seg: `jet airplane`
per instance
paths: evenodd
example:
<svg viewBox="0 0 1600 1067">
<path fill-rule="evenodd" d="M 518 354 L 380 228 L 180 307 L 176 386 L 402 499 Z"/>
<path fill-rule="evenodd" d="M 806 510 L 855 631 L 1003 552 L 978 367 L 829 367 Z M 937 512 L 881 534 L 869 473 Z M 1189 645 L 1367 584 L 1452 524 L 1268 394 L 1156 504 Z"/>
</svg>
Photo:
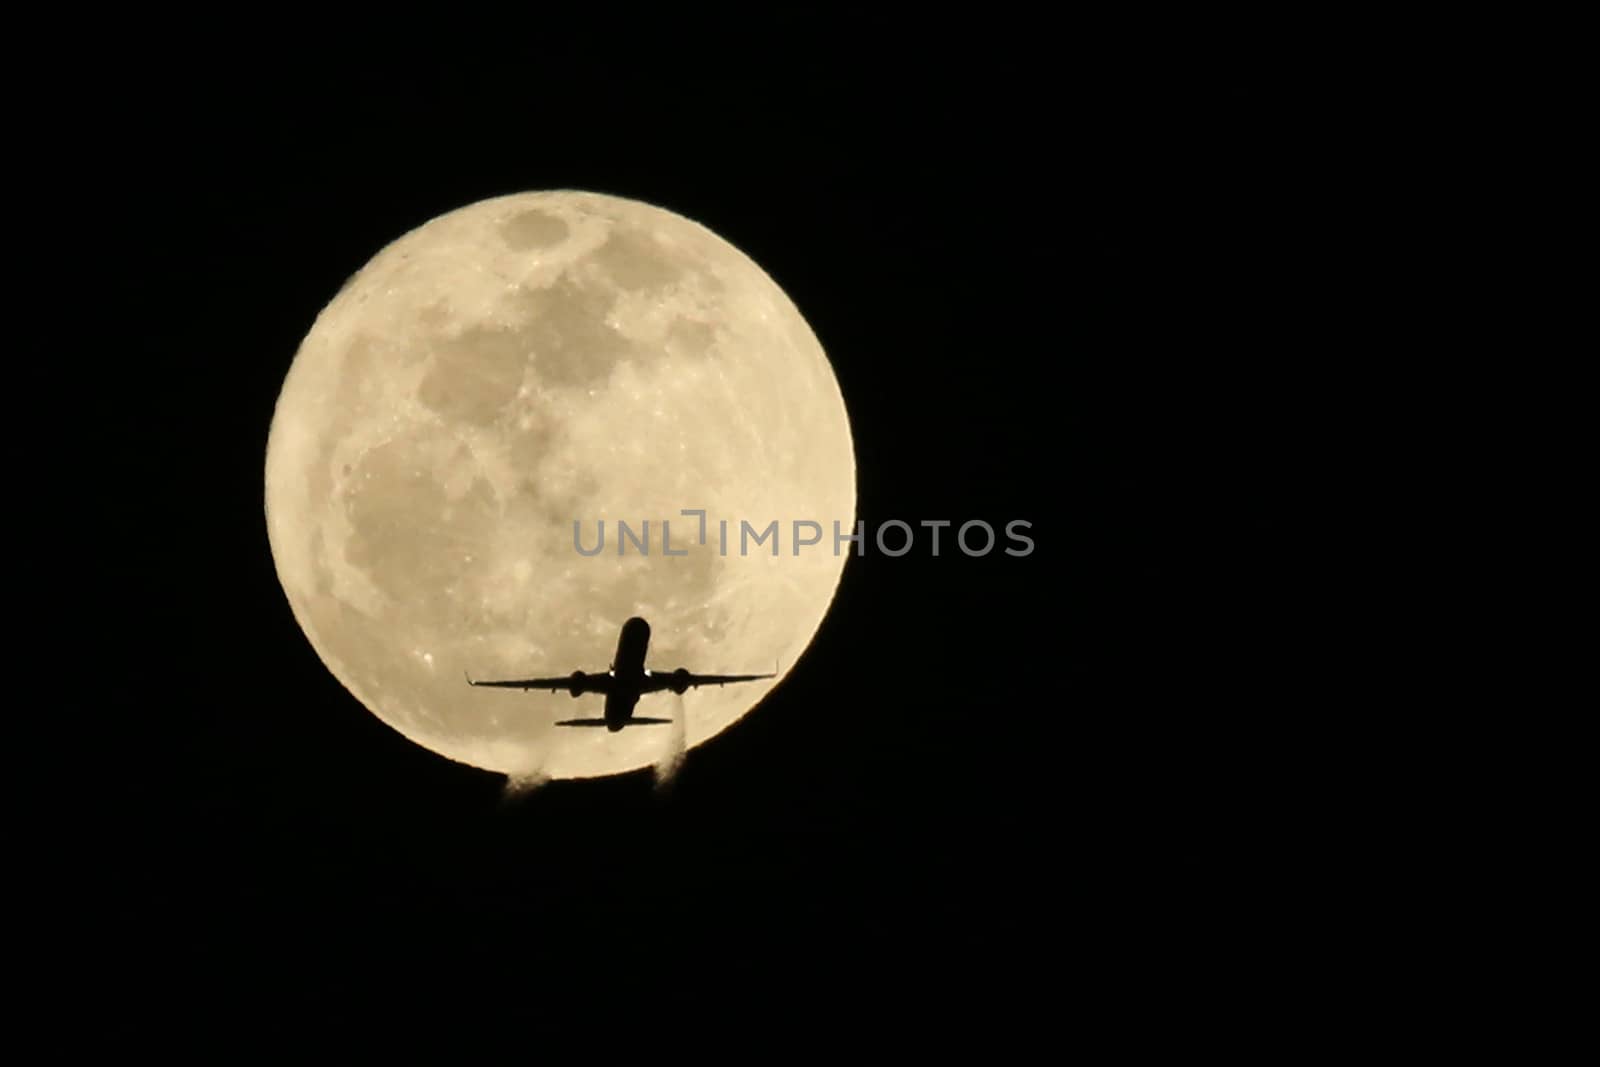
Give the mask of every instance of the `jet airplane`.
<svg viewBox="0 0 1600 1067">
<path fill-rule="evenodd" d="M 604 717 L 561 720 L 555 725 L 575 727 L 604 727 L 613 733 L 632 725 L 667 724 L 671 719 L 634 716 L 633 711 L 642 694 L 669 690 L 679 695 L 694 687 L 753 681 L 775 677 L 777 673 L 738 675 L 699 675 L 682 668 L 671 671 L 652 671 L 644 667 L 651 631 L 645 619 L 634 616 L 622 626 L 612 663 L 606 672 L 587 673 L 580 670 L 563 677 L 476 681 L 469 676 L 467 680 L 472 686 L 530 690 L 566 691 L 575 698 L 591 692 L 605 694 Z"/>
</svg>

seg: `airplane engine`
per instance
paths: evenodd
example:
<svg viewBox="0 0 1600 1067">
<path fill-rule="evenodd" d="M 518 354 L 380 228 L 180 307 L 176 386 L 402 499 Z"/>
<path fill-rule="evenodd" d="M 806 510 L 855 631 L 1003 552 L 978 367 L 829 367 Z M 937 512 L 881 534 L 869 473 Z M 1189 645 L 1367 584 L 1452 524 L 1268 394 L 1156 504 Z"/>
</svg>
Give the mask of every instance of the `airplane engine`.
<svg viewBox="0 0 1600 1067">
<path fill-rule="evenodd" d="M 569 687 L 569 692 L 572 697 L 576 698 L 582 695 L 584 691 L 584 686 L 587 676 L 584 671 L 574 671 L 571 677 L 571 683 Z"/>
<path fill-rule="evenodd" d="M 676 694 L 682 695 L 687 689 L 688 685 L 689 673 L 686 668 L 679 668 L 673 672 L 672 677 L 671 690 Z"/>
</svg>

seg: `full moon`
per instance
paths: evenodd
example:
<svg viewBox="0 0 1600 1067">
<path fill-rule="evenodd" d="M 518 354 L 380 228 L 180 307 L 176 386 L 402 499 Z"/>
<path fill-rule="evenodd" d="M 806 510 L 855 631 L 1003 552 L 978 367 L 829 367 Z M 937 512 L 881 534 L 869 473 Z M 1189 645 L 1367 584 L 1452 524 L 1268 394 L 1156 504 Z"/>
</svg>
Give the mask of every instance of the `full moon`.
<svg viewBox="0 0 1600 1067">
<path fill-rule="evenodd" d="M 602 697 L 471 688 L 464 679 L 541 677 L 607 670 L 622 622 L 637 614 L 652 624 L 647 668 L 724 674 L 787 671 L 814 638 L 835 593 L 854 531 L 855 464 L 846 409 L 824 349 L 791 300 L 757 264 L 706 227 L 656 206 L 606 195 L 558 190 L 488 199 L 439 216 L 391 243 L 355 274 L 319 315 L 291 362 L 271 423 L 265 459 L 265 517 L 276 571 L 298 624 L 329 671 L 373 714 L 414 742 L 456 761 L 507 774 L 571 779 L 616 774 L 658 763 L 673 731 L 691 748 L 731 726 L 783 679 L 644 696 L 636 714 L 680 717 L 678 726 L 634 726 L 619 732 L 555 727 L 557 719 L 600 714 Z"/>
</svg>

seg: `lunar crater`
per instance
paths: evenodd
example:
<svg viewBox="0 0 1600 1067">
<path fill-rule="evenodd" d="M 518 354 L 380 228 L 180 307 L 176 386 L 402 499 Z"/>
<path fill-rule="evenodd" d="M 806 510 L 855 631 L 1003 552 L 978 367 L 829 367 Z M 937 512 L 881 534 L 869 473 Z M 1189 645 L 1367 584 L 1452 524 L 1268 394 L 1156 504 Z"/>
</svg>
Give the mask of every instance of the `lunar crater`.
<svg viewBox="0 0 1600 1067">
<path fill-rule="evenodd" d="M 554 247 L 566 241 L 571 229 L 564 220 L 545 211 L 530 210 L 518 213 L 501 227 L 502 237 L 511 248 L 518 250 L 536 250 Z"/>
</svg>

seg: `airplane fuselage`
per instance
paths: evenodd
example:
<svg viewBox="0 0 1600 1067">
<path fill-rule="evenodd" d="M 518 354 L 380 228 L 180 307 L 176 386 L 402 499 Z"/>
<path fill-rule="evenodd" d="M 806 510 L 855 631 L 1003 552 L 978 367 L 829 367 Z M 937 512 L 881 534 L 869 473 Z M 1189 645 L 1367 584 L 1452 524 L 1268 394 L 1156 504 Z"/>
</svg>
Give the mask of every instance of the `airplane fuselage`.
<svg viewBox="0 0 1600 1067">
<path fill-rule="evenodd" d="M 648 624 L 643 618 L 633 617 L 622 626 L 611 668 L 613 682 L 606 696 L 604 713 L 607 729 L 613 732 L 622 730 L 631 717 L 640 697 L 645 681 L 645 663 L 651 632 Z"/>
</svg>

